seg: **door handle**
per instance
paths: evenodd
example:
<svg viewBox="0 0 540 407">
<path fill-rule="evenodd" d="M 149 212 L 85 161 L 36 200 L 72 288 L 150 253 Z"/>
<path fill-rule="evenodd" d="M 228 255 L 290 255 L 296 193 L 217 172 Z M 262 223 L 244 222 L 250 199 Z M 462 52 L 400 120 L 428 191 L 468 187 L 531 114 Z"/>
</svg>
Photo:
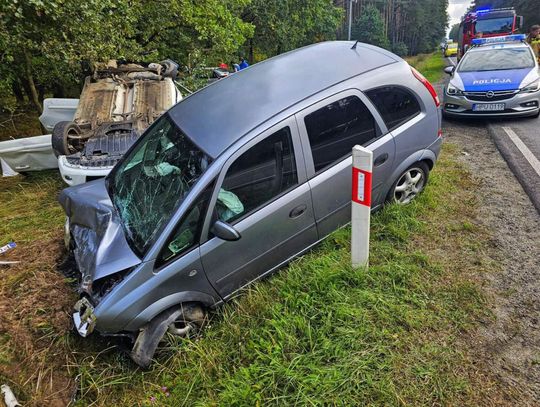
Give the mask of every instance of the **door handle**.
<svg viewBox="0 0 540 407">
<path fill-rule="evenodd" d="M 300 216 L 306 211 L 307 207 L 305 204 L 293 208 L 290 212 L 289 217 L 294 219 Z"/>
<path fill-rule="evenodd" d="M 389 156 L 388 153 L 385 153 L 377 157 L 374 161 L 373 165 L 376 167 L 381 165 L 386 162 Z"/>
</svg>

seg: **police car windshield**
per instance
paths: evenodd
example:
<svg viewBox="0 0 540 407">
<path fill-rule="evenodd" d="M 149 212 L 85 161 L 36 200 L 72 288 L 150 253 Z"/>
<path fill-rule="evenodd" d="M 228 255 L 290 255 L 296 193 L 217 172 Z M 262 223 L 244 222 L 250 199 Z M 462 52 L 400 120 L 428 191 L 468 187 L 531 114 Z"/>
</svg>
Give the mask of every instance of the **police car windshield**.
<svg viewBox="0 0 540 407">
<path fill-rule="evenodd" d="M 536 65 L 529 48 L 522 48 L 507 48 L 479 50 L 471 52 L 467 52 L 459 65 L 458 72 L 470 72 L 487 71 L 508 70 L 532 68 Z"/>
</svg>

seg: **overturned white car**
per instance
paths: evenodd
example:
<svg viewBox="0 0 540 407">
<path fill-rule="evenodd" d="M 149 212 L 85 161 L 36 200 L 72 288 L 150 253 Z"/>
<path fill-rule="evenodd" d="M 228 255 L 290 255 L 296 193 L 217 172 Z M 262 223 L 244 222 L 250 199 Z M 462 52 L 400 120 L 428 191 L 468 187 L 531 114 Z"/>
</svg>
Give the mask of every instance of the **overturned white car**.
<svg viewBox="0 0 540 407">
<path fill-rule="evenodd" d="M 58 158 L 58 164 L 63 180 L 70 185 L 80 184 L 107 175 L 117 162 L 143 132 L 148 127 L 163 113 L 183 98 L 172 80 L 177 76 L 178 65 L 167 59 L 159 63 L 151 63 L 146 66 L 129 63 L 122 64 L 112 61 L 96 69 L 93 75 L 86 78 L 73 121 L 60 121 L 53 127 L 51 143 L 54 153 Z"/>
</svg>

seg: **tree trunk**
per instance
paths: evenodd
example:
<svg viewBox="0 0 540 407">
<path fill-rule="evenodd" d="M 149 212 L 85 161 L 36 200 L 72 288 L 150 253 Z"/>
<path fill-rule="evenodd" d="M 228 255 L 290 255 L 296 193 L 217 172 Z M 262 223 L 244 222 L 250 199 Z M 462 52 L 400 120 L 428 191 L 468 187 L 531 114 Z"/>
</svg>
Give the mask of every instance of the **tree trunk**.
<svg viewBox="0 0 540 407">
<path fill-rule="evenodd" d="M 14 94 L 19 105 L 24 105 L 25 101 L 24 94 L 20 84 L 16 79 L 12 84 L 12 88 L 13 94 Z"/>
<path fill-rule="evenodd" d="M 36 87 L 33 79 L 32 72 L 32 68 L 30 55 L 26 49 L 23 51 L 25 62 L 25 74 L 29 87 L 30 87 L 31 99 L 37 110 L 41 114 L 43 110 L 41 105 Z"/>
</svg>

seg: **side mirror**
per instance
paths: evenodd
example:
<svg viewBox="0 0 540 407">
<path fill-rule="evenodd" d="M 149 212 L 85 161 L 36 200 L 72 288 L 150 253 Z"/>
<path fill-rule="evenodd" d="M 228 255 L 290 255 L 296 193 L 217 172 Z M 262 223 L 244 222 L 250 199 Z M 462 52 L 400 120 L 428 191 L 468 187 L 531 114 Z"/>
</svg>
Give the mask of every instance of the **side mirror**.
<svg viewBox="0 0 540 407">
<path fill-rule="evenodd" d="M 214 223 L 215 224 L 211 227 L 210 232 L 220 239 L 227 241 L 238 241 L 241 237 L 240 233 L 232 226 L 225 222 L 219 220 Z"/>
<path fill-rule="evenodd" d="M 448 75 L 452 75 L 455 69 L 455 67 L 453 66 L 448 66 L 444 68 L 444 72 L 448 74 Z"/>
<path fill-rule="evenodd" d="M 517 25 L 519 29 L 522 29 L 524 25 L 524 17 L 522 16 L 517 16 Z"/>
</svg>

